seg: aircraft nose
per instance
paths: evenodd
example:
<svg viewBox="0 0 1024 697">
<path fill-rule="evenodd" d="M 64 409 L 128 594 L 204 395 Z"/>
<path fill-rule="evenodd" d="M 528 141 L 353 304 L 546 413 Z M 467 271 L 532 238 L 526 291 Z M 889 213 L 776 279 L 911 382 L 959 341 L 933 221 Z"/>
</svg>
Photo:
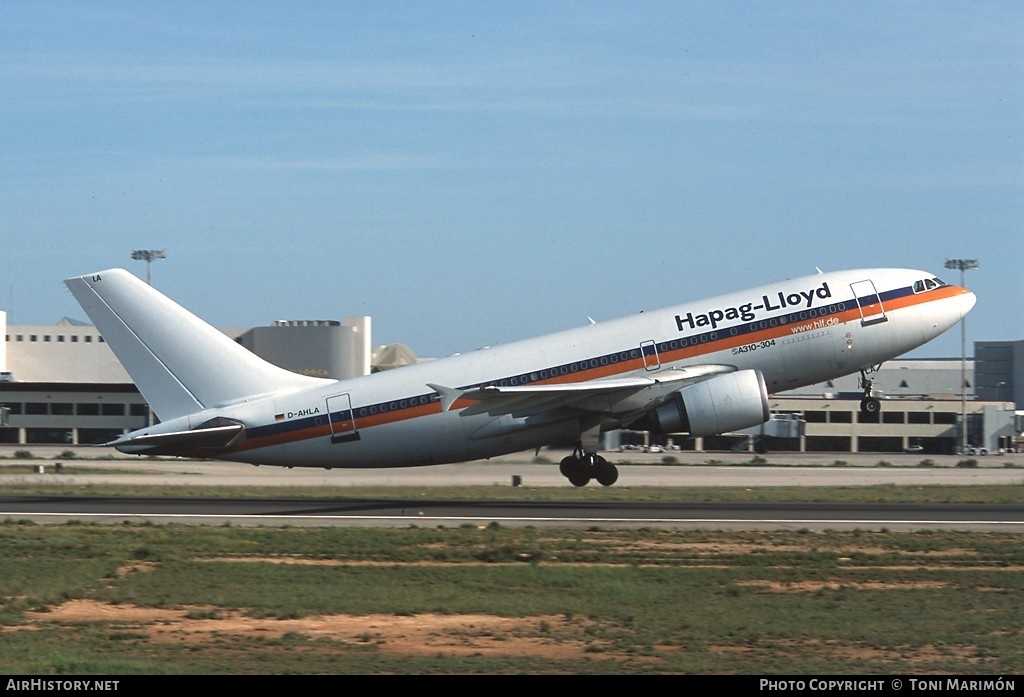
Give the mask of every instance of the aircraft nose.
<svg viewBox="0 0 1024 697">
<path fill-rule="evenodd" d="M 958 296 L 959 304 L 959 315 L 961 319 L 967 315 L 974 307 L 977 301 L 976 295 L 972 292 L 965 289 L 963 293 Z"/>
</svg>

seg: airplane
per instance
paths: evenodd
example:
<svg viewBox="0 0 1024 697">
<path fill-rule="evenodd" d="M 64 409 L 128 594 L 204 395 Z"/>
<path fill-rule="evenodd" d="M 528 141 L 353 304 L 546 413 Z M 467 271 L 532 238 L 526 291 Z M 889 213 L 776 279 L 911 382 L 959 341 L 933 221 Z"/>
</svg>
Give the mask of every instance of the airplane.
<svg viewBox="0 0 1024 697">
<path fill-rule="evenodd" d="M 573 442 L 573 453 L 560 461 L 560 472 L 574 486 L 615 484 L 620 473 L 600 453 L 601 434 L 619 428 L 696 437 L 726 433 L 764 423 L 770 418 L 768 395 L 860 372 L 864 413 L 878 413 L 881 403 L 873 394 L 870 375 L 883 363 L 927 343 L 961 321 L 976 303 L 975 294 L 924 271 L 893 268 L 869 268 L 816 274 L 604 322 L 595 322 L 544 336 L 357 377 L 336 380 L 299 375 L 266 362 L 123 268 L 66 279 L 65 283 L 136 384 L 158 421 L 105 443 L 122 452 L 141 455 L 169 455 L 289 467 L 350 468 L 416 467 L 470 461 Z"/>
</svg>

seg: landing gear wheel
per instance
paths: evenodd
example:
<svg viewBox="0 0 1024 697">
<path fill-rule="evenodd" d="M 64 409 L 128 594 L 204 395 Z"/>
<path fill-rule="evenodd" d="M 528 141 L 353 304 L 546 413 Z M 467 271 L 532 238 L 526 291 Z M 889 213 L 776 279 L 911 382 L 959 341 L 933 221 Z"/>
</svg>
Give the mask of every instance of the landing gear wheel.
<svg viewBox="0 0 1024 697">
<path fill-rule="evenodd" d="M 559 467 L 561 475 L 567 478 L 569 478 L 574 468 L 579 467 L 579 460 L 572 456 L 567 456 L 561 460 Z"/>
<path fill-rule="evenodd" d="M 582 487 L 589 483 L 592 473 L 590 465 L 588 461 L 580 457 L 574 451 L 574 454 L 566 457 L 561 460 L 559 467 L 560 473 L 569 480 L 570 483 L 577 487 Z"/>
<path fill-rule="evenodd" d="M 597 453 L 584 453 L 581 443 L 577 443 L 572 455 L 566 457 L 561 460 L 559 466 L 560 473 L 567 478 L 572 485 L 578 487 L 586 486 L 592 479 L 597 481 L 604 486 L 610 486 L 618 480 L 618 469 Z"/>
<path fill-rule="evenodd" d="M 881 411 L 881 404 L 879 399 L 872 396 L 873 382 L 868 376 L 867 368 L 860 371 L 860 385 L 863 390 L 864 397 L 862 399 L 860 405 L 861 414 L 874 416 Z M 877 366 L 872 370 L 876 370 L 881 366 Z"/>
<path fill-rule="evenodd" d="M 573 486 L 580 487 L 586 486 L 591 479 L 590 474 L 585 468 L 579 467 L 571 472 L 567 477 L 569 481 Z"/>
<path fill-rule="evenodd" d="M 598 457 L 599 463 L 596 465 L 594 479 L 600 484 L 605 487 L 613 485 L 617 480 L 619 474 L 617 469 L 613 464 L 609 463 L 603 458 Z"/>
<path fill-rule="evenodd" d="M 868 396 L 862 399 L 860 405 L 860 409 L 863 414 L 872 415 L 879 413 L 881 409 L 880 399 Z"/>
</svg>

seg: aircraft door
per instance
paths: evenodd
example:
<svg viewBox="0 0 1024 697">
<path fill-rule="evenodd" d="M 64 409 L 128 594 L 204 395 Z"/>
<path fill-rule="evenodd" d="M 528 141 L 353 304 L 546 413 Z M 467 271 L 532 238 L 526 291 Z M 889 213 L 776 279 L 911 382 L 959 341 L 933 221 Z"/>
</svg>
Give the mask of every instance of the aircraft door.
<svg viewBox="0 0 1024 697">
<path fill-rule="evenodd" d="M 331 443 L 334 444 L 359 440 L 360 436 L 357 430 L 351 406 L 350 394 L 346 393 L 327 397 L 327 406 L 331 435 Z"/>
<path fill-rule="evenodd" d="M 852 283 L 851 287 L 861 315 L 861 325 L 864 326 L 887 321 L 883 305 L 872 280 L 865 280 Z"/>
<path fill-rule="evenodd" d="M 650 371 L 659 369 L 661 365 L 660 360 L 654 340 L 649 340 L 641 343 L 640 348 L 646 370 Z"/>
</svg>

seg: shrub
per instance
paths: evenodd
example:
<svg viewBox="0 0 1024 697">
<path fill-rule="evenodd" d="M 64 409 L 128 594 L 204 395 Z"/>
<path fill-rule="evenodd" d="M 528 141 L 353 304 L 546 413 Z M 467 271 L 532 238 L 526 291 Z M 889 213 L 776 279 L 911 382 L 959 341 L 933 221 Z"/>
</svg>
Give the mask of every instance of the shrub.
<svg viewBox="0 0 1024 697">
<path fill-rule="evenodd" d="M 978 466 L 977 460 L 970 458 L 969 459 L 961 460 L 957 463 L 956 467 L 961 468 L 974 468 Z"/>
</svg>

